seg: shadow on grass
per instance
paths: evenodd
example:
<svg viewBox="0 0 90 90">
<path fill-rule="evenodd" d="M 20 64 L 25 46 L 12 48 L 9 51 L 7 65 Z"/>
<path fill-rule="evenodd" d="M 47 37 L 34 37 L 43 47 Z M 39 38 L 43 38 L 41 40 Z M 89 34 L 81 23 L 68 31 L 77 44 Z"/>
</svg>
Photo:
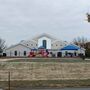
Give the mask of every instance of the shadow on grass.
<svg viewBox="0 0 90 90">
<path fill-rule="evenodd" d="M 57 88 L 70 87 L 90 87 L 90 80 L 41 80 L 37 81 L 11 81 L 11 87 L 15 88 L 19 87 L 17 88 Z M 8 87 L 8 82 L 4 81 L 0 82 L 0 87 Z"/>
</svg>

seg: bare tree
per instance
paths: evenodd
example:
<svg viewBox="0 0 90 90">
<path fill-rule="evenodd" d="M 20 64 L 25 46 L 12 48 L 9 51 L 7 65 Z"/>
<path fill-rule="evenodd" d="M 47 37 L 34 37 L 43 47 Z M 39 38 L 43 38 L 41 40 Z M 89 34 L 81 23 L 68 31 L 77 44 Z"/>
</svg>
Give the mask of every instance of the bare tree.
<svg viewBox="0 0 90 90">
<path fill-rule="evenodd" d="M 5 43 L 5 39 L 4 41 L 1 37 L 0 40 L 0 57 L 2 55 L 3 51 L 6 47 Z"/>
<path fill-rule="evenodd" d="M 83 37 L 76 37 L 78 38 L 74 38 L 73 43 L 81 47 L 85 48 L 86 46 L 87 41 L 88 42 L 87 38 Z"/>
<path fill-rule="evenodd" d="M 85 14 L 87 15 L 87 21 L 90 22 L 90 13 Z"/>
</svg>

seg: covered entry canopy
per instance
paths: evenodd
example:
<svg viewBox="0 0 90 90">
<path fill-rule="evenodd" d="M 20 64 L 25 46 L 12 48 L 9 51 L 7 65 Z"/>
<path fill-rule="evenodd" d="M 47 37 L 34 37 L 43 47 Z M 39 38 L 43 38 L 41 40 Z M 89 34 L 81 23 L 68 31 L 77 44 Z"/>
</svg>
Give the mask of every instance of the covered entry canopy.
<svg viewBox="0 0 90 90">
<path fill-rule="evenodd" d="M 80 48 L 80 47 L 76 45 L 71 44 L 69 45 L 68 45 L 61 49 L 62 50 L 79 50 Z"/>
<path fill-rule="evenodd" d="M 45 47 L 41 46 L 37 49 L 45 49 Z"/>
<path fill-rule="evenodd" d="M 37 49 L 35 48 L 30 49 L 33 51 L 37 51 Z"/>
</svg>

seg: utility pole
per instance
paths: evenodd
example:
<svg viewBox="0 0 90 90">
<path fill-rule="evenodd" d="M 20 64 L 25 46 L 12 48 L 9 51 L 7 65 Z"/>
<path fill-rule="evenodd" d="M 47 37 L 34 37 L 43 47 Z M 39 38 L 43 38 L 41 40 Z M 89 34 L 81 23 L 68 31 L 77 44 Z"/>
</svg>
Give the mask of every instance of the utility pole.
<svg viewBox="0 0 90 90">
<path fill-rule="evenodd" d="M 10 88 L 11 85 L 10 84 L 10 70 L 8 73 L 8 90 L 12 90 Z"/>
</svg>

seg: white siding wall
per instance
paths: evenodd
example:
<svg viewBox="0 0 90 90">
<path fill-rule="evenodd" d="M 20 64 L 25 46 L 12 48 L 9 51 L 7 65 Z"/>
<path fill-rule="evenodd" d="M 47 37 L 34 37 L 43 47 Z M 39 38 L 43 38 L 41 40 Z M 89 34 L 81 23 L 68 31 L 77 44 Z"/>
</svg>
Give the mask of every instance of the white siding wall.
<svg viewBox="0 0 90 90">
<path fill-rule="evenodd" d="M 5 51 L 8 57 L 9 56 L 15 56 L 15 51 L 17 51 L 17 56 L 24 56 L 24 51 L 26 51 L 26 56 L 28 56 L 30 51 L 30 49 L 21 45 L 17 45 L 17 46 L 11 48 Z"/>
<path fill-rule="evenodd" d="M 63 50 L 61 51 L 62 53 L 62 57 L 64 57 L 66 52 L 67 51 L 69 54 L 69 52 L 72 53 L 76 52 L 76 55 L 79 56 L 77 55 L 81 53 L 85 55 L 85 51 L 83 50 L 79 50 L 77 51 L 73 50 Z"/>
<path fill-rule="evenodd" d="M 47 49 L 51 49 L 51 39 L 50 39 L 46 37 L 43 37 L 39 39 L 38 42 L 38 47 L 42 46 L 43 39 L 44 40 L 48 41 L 47 42 Z"/>
<path fill-rule="evenodd" d="M 50 48 L 55 49 L 60 49 L 64 47 L 65 45 L 66 44 L 60 41 L 55 41 L 57 42 L 52 43 L 52 47 Z"/>
<path fill-rule="evenodd" d="M 31 48 L 38 48 L 37 43 L 38 45 L 37 41 L 36 43 L 32 41 L 28 41 L 26 42 L 22 42 L 20 43 Z"/>
</svg>

